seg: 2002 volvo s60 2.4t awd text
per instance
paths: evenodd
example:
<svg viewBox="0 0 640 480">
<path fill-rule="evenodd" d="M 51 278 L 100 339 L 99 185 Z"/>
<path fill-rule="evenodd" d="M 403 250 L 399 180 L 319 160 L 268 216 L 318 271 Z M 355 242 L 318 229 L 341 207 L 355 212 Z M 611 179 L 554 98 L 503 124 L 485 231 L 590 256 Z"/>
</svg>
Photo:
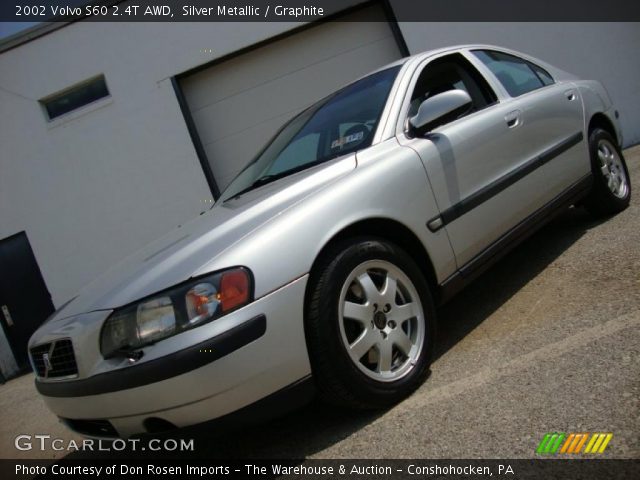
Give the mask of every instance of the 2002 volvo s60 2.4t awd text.
<svg viewBox="0 0 640 480">
<path fill-rule="evenodd" d="M 406 58 L 359 79 L 296 115 L 234 180 L 209 211 L 144 248 L 83 289 L 78 296 L 54 314 L 31 338 L 29 347 L 38 388 L 49 408 L 74 430 L 95 437 L 124 436 L 201 423 L 265 401 L 312 386 L 330 401 L 353 407 L 372 408 L 390 405 L 413 391 L 425 377 L 434 343 L 435 309 L 491 263 L 563 208 L 578 203 L 598 215 L 614 214 L 628 206 L 631 186 L 622 153 L 618 117 L 604 88 L 596 81 L 584 81 L 529 56 L 496 47 L 466 46 L 433 51 Z"/>
</svg>

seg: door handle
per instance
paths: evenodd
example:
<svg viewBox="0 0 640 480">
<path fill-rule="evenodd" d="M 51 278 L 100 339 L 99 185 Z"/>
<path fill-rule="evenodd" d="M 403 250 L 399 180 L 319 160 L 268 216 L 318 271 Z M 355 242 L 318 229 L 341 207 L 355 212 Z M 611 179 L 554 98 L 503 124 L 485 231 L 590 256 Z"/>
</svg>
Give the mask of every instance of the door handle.
<svg viewBox="0 0 640 480">
<path fill-rule="evenodd" d="M 576 98 L 575 90 L 568 90 L 564 92 L 565 95 L 568 100 L 571 101 L 575 100 Z"/>
<path fill-rule="evenodd" d="M 514 128 L 520 125 L 521 123 L 521 111 L 519 110 L 514 110 L 516 111 L 509 112 L 504 118 L 507 124 L 508 128 Z"/>
</svg>

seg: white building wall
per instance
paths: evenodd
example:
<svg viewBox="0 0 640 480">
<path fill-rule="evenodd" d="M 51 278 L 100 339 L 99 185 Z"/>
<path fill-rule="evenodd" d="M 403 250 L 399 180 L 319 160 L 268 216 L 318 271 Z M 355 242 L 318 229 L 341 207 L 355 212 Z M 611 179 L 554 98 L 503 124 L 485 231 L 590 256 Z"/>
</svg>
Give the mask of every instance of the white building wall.
<svg viewBox="0 0 640 480">
<path fill-rule="evenodd" d="M 72 296 L 79 288 L 126 255 L 202 211 L 211 195 L 183 119 L 169 77 L 294 27 L 299 24 L 269 23 L 247 24 L 236 23 L 216 24 L 95 23 L 77 22 L 0 55 L 0 146 L 0 239 L 25 229 L 56 307 Z M 68 121 L 48 123 L 37 100 L 100 73 L 104 73 L 112 99 L 99 102 L 100 108 L 87 107 L 85 113 L 70 113 Z"/>
<path fill-rule="evenodd" d="M 0 55 L 0 146 L 0 239 L 25 229 L 56 307 L 74 294 L 77 289 L 123 257 L 164 232 L 198 214 L 211 196 L 169 80 L 172 76 L 300 25 L 293 23 L 134 23 L 95 23 L 77 22 Z M 603 80 L 620 111 L 627 145 L 640 142 L 640 67 L 635 50 L 640 44 L 638 24 L 618 24 L 400 23 L 411 53 L 452 44 L 467 43 L 494 43 L 530 53 L 578 75 Z M 83 112 L 71 113 L 67 121 L 47 122 L 37 100 L 103 72 L 113 98 Z"/>
<path fill-rule="evenodd" d="M 638 53 L 640 46 L 640 23 L 576 23 L 554 22 L 543 23 L 491 22 L 461 22 L 445 23 L 429 22 L 425 23 L 401 22 L 400 27 L 410 52 L 413 53 L 451 45 L 480 43 L 497 45 L 525 52 L 582 78 L 599 80 L 604 84 L 620 114 L 625 146 L 640 143 L 640 64 Z"/>
</svg>

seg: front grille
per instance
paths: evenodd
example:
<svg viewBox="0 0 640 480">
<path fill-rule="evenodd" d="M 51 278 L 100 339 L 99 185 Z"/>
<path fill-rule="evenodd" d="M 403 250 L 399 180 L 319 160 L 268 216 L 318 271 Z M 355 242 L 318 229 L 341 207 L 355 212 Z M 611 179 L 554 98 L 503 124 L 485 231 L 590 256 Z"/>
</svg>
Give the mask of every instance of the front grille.
<svg viewBox="0 0 640 480">
<path fill-rule="evenodd" d="M 33 365 L 38 376 L 42 378 L 53 378 L 77 376 L 78 373 L 76 361 L 71 340 L 69 339 L 61 339 L 50 343 L 44 344 L 31 348 L 30 353 Z"/>
</svg>

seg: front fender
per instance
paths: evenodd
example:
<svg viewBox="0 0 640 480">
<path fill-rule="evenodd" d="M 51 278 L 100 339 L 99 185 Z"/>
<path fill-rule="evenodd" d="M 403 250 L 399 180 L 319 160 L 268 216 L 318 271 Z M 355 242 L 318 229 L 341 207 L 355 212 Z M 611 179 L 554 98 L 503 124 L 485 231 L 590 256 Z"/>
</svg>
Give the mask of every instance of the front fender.
<svg viewBox="0 0 640 480">
<path fill-rule="evenodd" d="M 354 223 L 371 218 L 386 218 L 393 219 L 403 224 L 417 236 L 423 244 L 432 262 L 437 279 L 441 281 L 455 271 L 455 260 L 445 230 L 433 233 L 426 228 L 426 220 L 439 214 L 422 163 L 414 151 L 399 145 L 397 139 L 393 138 L 357 153 L 358 166 L 351 172 L 341 177 L 287 209 L 229 248 L 223 254 L 206 265 L 194 275 L 223 268 L 230 265 L 247 265 L 255 276 L 255 296 L 258 298 L 309 272 L 316 258 L 326 244 L 338 233 Z"/>
</svg>

